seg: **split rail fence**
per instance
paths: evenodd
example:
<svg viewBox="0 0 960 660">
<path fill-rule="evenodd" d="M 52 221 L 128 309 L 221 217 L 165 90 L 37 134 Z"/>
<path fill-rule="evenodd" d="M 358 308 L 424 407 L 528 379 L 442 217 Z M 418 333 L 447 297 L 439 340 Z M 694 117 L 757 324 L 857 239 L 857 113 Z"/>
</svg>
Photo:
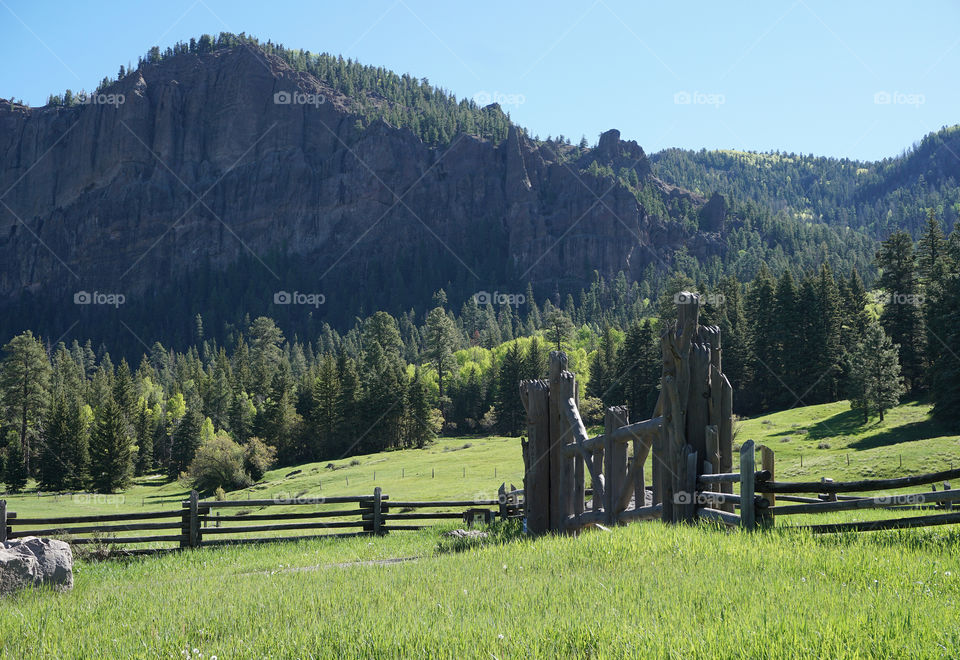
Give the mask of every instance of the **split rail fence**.
<svg viewBox="0 0 960 660">
<path fill-rule="evenodd" d="M 176 509 L 162 511 L 51 517 L 18 517 L 17 512 L 7 511 L 7 502 L 0 499 L 0 542 L 31 536 L 58 537 L 78 545 L 100 544 L 121 547 L 125 554 L 146 554 L 185 548 L 366 535 L 380 535 L 395 531 L 417 530 L 437 521 L 462 520 L 466 525 L 522 516 L 522 490 L 508 489 L 503 485 L 496 500 L 392 501 L 377 488 L 372 495 L 333 497 L 305 497 L 252 500 L 204 500 L 195 492 Z M 129 545 L 150 546 L 131 550 Z"/>
</svg>

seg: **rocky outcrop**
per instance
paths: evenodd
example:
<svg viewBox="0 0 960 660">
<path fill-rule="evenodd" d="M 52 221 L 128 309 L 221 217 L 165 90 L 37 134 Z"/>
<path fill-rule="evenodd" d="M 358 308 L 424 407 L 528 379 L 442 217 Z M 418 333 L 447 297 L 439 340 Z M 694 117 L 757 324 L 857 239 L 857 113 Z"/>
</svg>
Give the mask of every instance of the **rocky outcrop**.
<svg viewBox="0 0 960 660">
<path fill-rule="evenodd" d="M 26 537 L 6 542 L 0 546 L 0 594 L 8 594 L 26 588 L 47 585 L 57 591 L 67 591 L 73 588 L 73 560 L 71 548 L 65 541 Z"/>
<path fill-rule="evenodd" d="M 456 136 L 448 146 L 431 149 L 409 130 L 377 121 L 366 127 L 358 123 L 355 101 L 250 44 L 203 54 L 184 54 L 142 67 L 105 91 L 123 97 L 123 104 L 28 108 L 0 101 L 0 301 L 10 301 L 23 294 L 66 295 L 78 290 L 123 291 L 127 296 L 146 295 L 199 267 L 220 271 L 240 259 L 278 253 L 308 258 L 329 295 L 331 283 L 362 284 L 387 296 L 399 283 L 432 291 L 452 281 L 475 283 L 477 289 L 496 284 L 587 284 L 595 270 L 610 278 L 621 270 L 638 279 L 649 262 L 669 263 L 673 251 L 686 243 L 706 254 L 723 250 L 718 238 L 692 239 L 691 230 L 673 214 L 670 196 L 682 196 L 694 210 L 705 200 L 654 180 L 643 148 L 612 130 L 603 134 L 597 147 L 573 160 L 545 143 L 533 142 L 514 126 L 500 145 L 471 135 Z M 632 170 L 637 183 L 663 198 L 667 212 L 642 205 L 637 190 L 617 177 Z M 586 170 L 594 161 L 618 176 L 590 176 Z M 306 102 L 277 103 L 275 94 L 297 95 Z"/>
</svg>

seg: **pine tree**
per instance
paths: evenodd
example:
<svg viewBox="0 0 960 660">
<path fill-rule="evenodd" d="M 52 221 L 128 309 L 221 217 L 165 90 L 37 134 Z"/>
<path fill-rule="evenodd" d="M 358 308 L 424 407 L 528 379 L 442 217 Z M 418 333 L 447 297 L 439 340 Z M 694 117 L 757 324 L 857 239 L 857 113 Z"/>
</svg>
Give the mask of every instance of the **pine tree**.
<svg viewBox="0 0 960 660">
<path fill-rule="evenodd" d="M 546 333 L 548 340 L 554 346 L 556 351 L 562 351 L 564 346 L 574 331 L 574 324 L 568 314 L 554 307 L 550 312 L 546 319 Z M 572 298 L 569 305 L 572 307 Z"/>
<path fill-rule="evenodd" d="M 4 419 L 15 427 L 28 476 L 33 473 L 31 457 L 35 449 L 31 440 L 36 434 L 41 423 L 47 402 L 51 367 L 42 343 L 28 330 L 13 339 L 3 347 L 4 356 L 0 366 L 0 401 L 3 407 Z"/>
<path fill-rule="evenodd" d="M 312 386 L 311 395 L 313 402 L 311 421 L 315 433 L 316 453 L 319 458 L 330 457 L 336 457 L 339 450 L 337 434 L 342 423 L 341 396 L 341 385 L 338 373 L 336 361 L 332 355 L 325 355 L 321 357 L 318 372 Z"/>
<path fill-rule="evenodd" d="M 884 332 L 881 326 L 875 321 L 870 321 L 863 341 L 850 353 L 849 384 L 848 388 L 851 395 L 851 408 L 862 410 L 864 414 L 864 423 L 868 422 L 871 411 L 876 411 L 883 422 L 885 410 L 897 405 L 902 394 L 906 391 L 900 373 L 900 366 L 898 360 L 898 348 Z"/>
<path fill-rule="evenodd" d="M 497 376 L 497 392 L 496 409 L 498 422 L 502 431 L 508 435 L 518 435 L 523 428 L 524 412 L 519 392 L 519 383 L 523 379 L 524 367 L 524 357 L 518 342 L 514 342 L 508 348 L 498 369 Z"/>
<path fill-rule="evenodd" d="M 637 321 L 631 324 L 627 331 L 623 345 L 618 355 L 617 371 L 620 375 L 623 391 L 623 399 L 628 407 L 630 420 L 639 421 L 651 417 L 658 393 L 658 388 L 662 361 L 658 342 L 650 318 L 641 322 Z"/>
<path fill-rule="evenodd" d="M 422 379 L 420 369 L 417 368 L 408 386 L 404 413 L 404 447 L 422 448 L 434 439 L 442 426 L 442 419 L 439 411 L 430 404 L 427 387 Z"/>
<path fill-rule="evenodd" d="M 153 467 L 154 453 L 153 440 L 155 431 L 151 422 L 150 411 L 145 401 L 140 400 L 133 425 L 137 452 L 135 474 L 139 476 L 149 473 Z"/>
<path fill-rule="evenodd" d="M 934 405 L 932 412 L 937 419 L 953 424 L 960 422 L 960 359 L 955 348 L 943 351 L 939 358 L 931 364 L 931 378 L 932 386 L 930 392 Z M 945 282 L 935 321 L 937 341 L 948 347 L 960 347 L 960 277 L 955 275 L 948 278 Z"/>
<path fill-rule="evenodd" d="M 916 263 L 912 239 L 905 231 L 897 231 L 883 242 L 876 256 L 876 264 L 882 271 L 878 284 L 885 290 L 887 297 L 880 319 L 881 324 L 893 343 L 899 345 L 904 382 L 908 392 L 915 388 L 920 387 L 924 369 L 925 334 L 920 306 L 920 295 L 916 271 Z"/>
<path fill-rule="evenodd" d="M 428 315 L 426 321 L 426 344 L 427 348 L 425 356 L 433 365 L 437 373 L 439 393 L 442 408 L 442 403 L 445 395 L 444 386 L 444 379 L 456 363 L 453 353 L 457 348 L 458 340 L 456 329 L 452 321 L 442 307 L 435 307 Z"/>
<path fill-rule="evenodd" d="M 753 340 L 754 356 L 756 363 L 754 380 L 759 401 L 761 407 L 769 407 L 777 399 L 776 394 L 783 390 L 778 378 L 781 367 L 780 345 L 778 339 L 775 283 L 768 269 L 763 265 L 750 287 L 749 305 L 751 325 L 750 329 Z"/>
<path fill-rule="evenodd" d="M 24 454 L 22 447 L 16 435 L 12 434 L 8 437 L 8 442 L 4 462 L 3 481 L 6 486 L 7 492 L 13 494 L 21 492 L 25 487 L 28 481 L 28 477 Z"/>
<path fill-rule="evenodd" d="M 55 394 L 48 410 L 43 434 L 38 473 L 38 487 L 45 490 L 54 490 L 59 491 L 65 489 L 67 480 L 71 469 L 64 459 L 66 452 L 66 447 L 70 441 L 69 437 L 67 404 L 63 394 Z"/>
<path fill-rule="evenodd" d="M 532 380 L 544 378 L 547 374 L 549 360 L 548 353 L 538 336 L 534 335 L 531 339 L 530 343 L 528 347 L 524 362 L 523 378 Z"/>
<path fill-rule="evenodd" d="M 619 379 L 620 374 L 617 368 L 617 354 L 616 339 L 612 328 L 608 324 L 604 330 L 599 346 L 590 364 L 590 376 L 587 387 L 587 396 L 601 399 L 605 406 L 616 405 L 622 401 L 623 389 Z"/>
<path fill-rule="evenodd" d="M 171 478 L 176 478 L 182 473 L 186 471 L 193 459 L 196 452 L 200 445 L 200 437 L 203 420 L 198 410 L 191 406 L 179 420 L 172 435 L 171 455 L 168 473 Z"/>
<path fill-rule="evenodd" d="M 90 485 L 96 492 L 112 493 L 124 488 L 129 484 L 132 473 L 132 463 L 131 442 L 122 410 L 112 397 L 107 397 L 95 411 L 95 425 L 90 441 Z"/>
</svg>

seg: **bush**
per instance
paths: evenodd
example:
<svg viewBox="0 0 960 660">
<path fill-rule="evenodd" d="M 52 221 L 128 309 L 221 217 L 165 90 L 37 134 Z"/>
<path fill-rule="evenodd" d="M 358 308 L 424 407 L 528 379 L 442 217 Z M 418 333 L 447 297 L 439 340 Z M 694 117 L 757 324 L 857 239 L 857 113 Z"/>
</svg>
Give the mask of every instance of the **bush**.
<svg viewBox="0 0 960 660">
<path fill-rule="evenodd" d="M 251 437 L 244 448 L 243 464 L 245 471 L 254 482 L 258 482 L 263 479 L 266 471 L 270 469 L 275 462 L 276 458 L 276 451 L 274 447 L 267 445 L 258 437 Z"/>
<path fill-rule="evenodd" d="M 200 446 L 183 478 L 197 491 L 208 493 L 213 492 L 218 488 L 232 490 L 248 486 L 252 483 L 244 468 L 244 449 L 236 444 L 226 433 L 219 433 Z"/>
</svg>

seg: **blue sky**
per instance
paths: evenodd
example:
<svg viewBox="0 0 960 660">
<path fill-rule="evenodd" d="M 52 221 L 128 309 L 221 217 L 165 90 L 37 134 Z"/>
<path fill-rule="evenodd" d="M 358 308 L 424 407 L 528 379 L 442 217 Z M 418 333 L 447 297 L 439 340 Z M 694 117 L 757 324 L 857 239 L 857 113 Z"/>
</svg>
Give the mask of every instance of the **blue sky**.
<svg viewBox="0 0 960 660">
<path fill-rule="evenodd" d="M 98 81 L 157 45 L 162 47 L 206 33 L 241 31 L 288 46 L 338 54 L 428 79 L 462 97 L 497 98 L 516 121 L 537 135 L 587 136 L 591 143 L 607 128 L 620 128 L 623 137 L 637 140 L 649 153 L 667 147 L 778 150 L 867 159 L 895 156 L 927 133 L 960 122 L 960 2 L 787 2 L 694 3 L 603 0 L 575 2 L 432 2 L 419 0 L 278 2 L 187 0 L 98 2 L 94 11 L 76 3 L 35 0 L 0 0 L 0 97 L 22 98 L 32 105 L 43 104 L 49 93 L 94 88 Z"/>
</svg>

